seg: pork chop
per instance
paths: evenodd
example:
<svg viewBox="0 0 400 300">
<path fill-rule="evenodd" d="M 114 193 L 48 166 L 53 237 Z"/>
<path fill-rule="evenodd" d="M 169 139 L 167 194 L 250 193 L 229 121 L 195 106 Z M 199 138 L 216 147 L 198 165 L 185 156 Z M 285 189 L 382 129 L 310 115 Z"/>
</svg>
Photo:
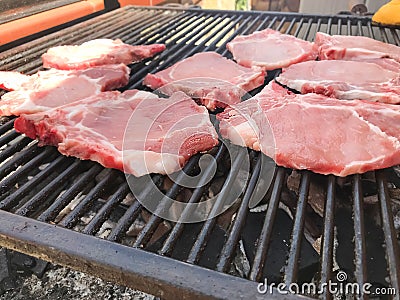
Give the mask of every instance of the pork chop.
<svg viewBox="0 0 400 300">
<path fill-rule="evenodd" d="M 7 116 L 33 113 L 42 111 L 69 103 L 106 91 L 122 87 L 128 83 L 130 69 L 121 63 L 120 65 L 109 65 L 90 68 L 83 70 L 75 70 L 67 71 L 52 69 L 45 71 L 40 71 L 32 76 L 20 74 L 15 72 L 0 72 L 0 80 L 3 80 L 2 85 L 14 90 L 3 95 L 0 101 L 0 116 Z M 9 78 L 13 79 L 17 77 L 23 79 L 17 84 Z"/>
<path fill-rule="evenodd" d="M 177 91 L 183 91 L 188 95 L 199 101 L 209 109 L 214 110 L 218 107 L 225 107 L 228 105 L 240 102 L 241 98 L 246 92 L 254 89 L 260 86 L 264 83 L 264 72 L 261 70 L 253 70 L 239 65 L 215 52 L 204 52 L 185 59 L 164 70 L 154 74 L 148 74 L 145 78 L 143 83 L 153 89 L 169 95 Z"/>
<path fill-rule="evenodd" d="M 165 45 L 163 44 L 142 45 L 134 46 L 124 43 L 119 39 L 114 40 L 110 39 L 96 39 L 80 44 L 82 45 L 72 45 L 58 46 L 48 49 L 46 53 L 42 55 L 43 66 L 46 68 L 53 68 L 65 70 L 76 69 L 84 69 L 90 67 L 111 64 L 130 64 L 151 57 L 165 49 Z"/>
<path fill-rule="evenodd" d="M 395 104 L 400 103 L 400 63 L 390 59 L 370 59 L 372 60 L 360 61 L 328 60 L 318 61 L 309 61 L 293 65 L 283 70 L 283 73 L 275 79 L 283 85 L 303 93 L 316 93 L 341 99 L 360 99 Z"/>
<path fill-rule="evenodd" d="M 57 108 L 40 113 L 19 116 L 15 122 L 15 129 L 31 138 L 38 138 L 41 145 L 52 145 L 57 146 L 59 151 L 65 155 L 96 161 L 108 168 L 114 168 L 137 176 L 141 176 L 150 173 L 168 174 L 179 170 L 188 159 L 196 153 L 207 150 L 218 144 L 218 136 L 210 120 L 206 108 L 197 105 L 191 98 L 180 92 L 173 94 L 169 99 L 159 98 L 153 94 L 147 92 L 135 90 L 129 90 L 122 93 L 116 91 L 106 92 Z"/>
<path fill-rule="evenodd" d="M 291 35 L 281 33 L 272 29 L 267 29 L 244 36 L 239 36 L 235 38 L 227 44 L 227 48 L 232 54 L 235 60 L 241 65 L 247 67 L 253 67 L 255 66 L 263 68 L 265 70 L 272 70 L 290 66 L 292 64 L 304 61 L 315 60 L 317 56 L 317 53 L 313 46 L 313 43 L 299 39 Z"/>
<path fill-rule="evenodd" d="M 249 100 L 238 104 L 217 115 L 220 122 L 220 132 L 223 137 L 229 139 L 236 144 L 249 146 L 256 150 L 260 150 L 275 161 L 278 165 L 295 169 L 307 169 L 320 174 L 333 174 L 339 176 L 344 176 L 392 166 L 400 163 L 400 106 L 391 105 L 360 100 L 343 101 L 316 94 L 293 94 L 289 95 L 281 92 L 275 92 L 267 85 L 268 91 Z"/>
<path fill-rule="evenodd" d="M 317 32 L 315 40 L 315 50 L 318 51 L 319 58 L 322 60 L 358 60 L 363 59 L 386 58 L 392 58 L 399 62 L 400 62 L 400 47 L 373 39 L 368 37 L 360 36 L 348 36 L 334 35 L 332 36 L 321 32 Z"/>
</svg>

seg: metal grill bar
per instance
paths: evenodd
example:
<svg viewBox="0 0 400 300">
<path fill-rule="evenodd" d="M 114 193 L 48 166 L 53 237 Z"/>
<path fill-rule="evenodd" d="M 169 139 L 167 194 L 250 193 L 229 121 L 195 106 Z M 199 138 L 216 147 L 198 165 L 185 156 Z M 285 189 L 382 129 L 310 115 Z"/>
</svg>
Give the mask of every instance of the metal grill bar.
<svg viewBox="0 0 400 300">
<path fill-rule="evenodd" d="M 259 238 L 258 245 L 255 256 L 250 273 L 249 277 L 251 280 L 260 281 L 262 274 L 261 272 L 263 268 L 266 258 L 271 237 L 274 220 L 279 202 L 283 184 L 285 177 L 285 169 L 279 168 L 276 175 L 275 182 L 270 200 L 265 218 L 265 221 Z"/>
<path fill-rule="evenodd" d="M 145 246 L 150 238 L 150 234 L 153 233 L 157 226 L 161 223 L 162 219 L 159 216 L 160 212 L 169 208 L 169 202 L 163 199 L 155 212 L 154 212 L 149 221 L 144 228 L 137 237 L 135 242 L 132 246 L 137 247 Z M 190 172 L 193 168 L 197 162 L 198 156 L 191 158 L 184 168 L 180 173 L 172 186 L 165 195 L 165 198 L 170 198 L 174 199 L 182 188 L 180 184 L 183 180 Z"/>
<path fill-rule="evenodd" d="M 297 275 L 298 261 L 300 257 L 300 253 L 301 245 L 303 234 L 305 218 L 305 211 L 307 203 L 310 184 L 310 176 L 311 176 L 309 172 L 304 172 L 302 177 L 300 186 L 299 191 L 299 195 L 298 202 L 293 228 L 291 246 L 287 266 L 286 276 L 285 281 L 288 286 L 297 280 Z"/>
<path fill-rule="evenodd" d="M 60 197 L 56 201 L 51 204 L 49 208 L 44 211 L 37 219 L 41 221 L 46 222 L 56 219 L 54 218 L 59 214 L 63 207 L 65 207 L 78 193 L 82 191 L 83 188 L 98 174 L 99 174 L 102 169 L 101 165 L 95 165 L 88 171 L 76 182 Z"/>
<path fill-rule="evenodd" d="M 334 244 L 343 242 L 335 234 L 335 207 L 343 204 L 340 198 L 336 199 L 337 182 L 334 176 L 327 177 L 324 217 L 316 217 L 323 225 L 322 231 L 308 232 L 310 223 L 307 202 L 317 181 L 310 172 L 303 172 L 296 187 L 294 199 L 288 199 L 288 170 L 277 168 L 274 181 L 265 199 L 268 203 L 267 210 L 259 226 L 254 249 L 244 249 L 246 255 L 254 250 L 254 258 L 250 258 L 250 273 L 245 280 L 200 268 L 195 265 L 208 258 L 212 236 L 223 218 L 212 218 L 200 224 L 194 241 L 187 241 L 185 258 L 190 265 L 166 258 L 180 251 L 184 232 L 189 226 L 180 222 L 174 224 L 154 243 L 155 236 L 163 220 L 154 214 L 144 221 L 140 217 L 149 214 L 137 198 L 128 206 L 123 201 L 130 193 L 123 174 L 117 171 L 105 170 L 98 164 L 63 158 L 52 148 L 42 148 L 27 138 L 20 137 L 13 129 L 13 120 L 1 120 L 0 133 L 0 173 L 1 209 L 13 212 L 12 217 L 30 224 L 39 230 L 50 230 L 44 222 L 52 222 L 71 229 L 55 228 L 68 241 L 88 241 L 87 249 L 102 249 L 109 245 L 113 252 L 124 253 L 132 260 L 142 258 L 153 263 L 162 274 L 150 274 L 139 268 L 144 266 L 140 259 L 128 268 L 123 260 L 110 264 L 110 259 L 102 252 L 96 259 L 76 250 L 81 248 L 38 235 L 27 249 L 24 245 L 31 236 L 19 231 L 6 235 L 0 233 L 0 244 L 39 256 L 45 248 L 50 259 L 130 286 L 154 293 L 160 290 L 166 298 L 172 298 L 174 290 L 192 296 L 228 298 L 229 291 L 221 287 L 209 290 L 210 284 L 189 287 L 195 278 L 172 277 L 170 281 L 166 280 L 168 271 L 173 269 L 180 274 L 199 272 L 216 282 L 223 277 L 236 284 L 235 296 L 257 298 L 255 281 L 263 280 L 267 258 L 276 251 L 272 237 L 279 228 L 274 224 L 283 206 L 287 206 L 294 216 L 289 232 L 290 243 L 282 255 L 287 255 L 287 260 L 282 267 L 283 273 L 277 275 L 284 283 L 301 282 L 304 244 L 308 243 L 303 234 L 320 234 L 322 241 L 319 269 L 321 283 L 333 278 Z M 316 16 L 300 14 L 220 11 L 127 7 L 103 15 L 4 52 L 0 56 L 0 68 L 9 70 L 16 69 L 30 74 L 41 67 L 40 55 L 51 46 L 81 42 L 98 37 L 120 38 L 131 44 L 165 43 L 168 49 L 152 59 L 132 65 L 132 75 L 128 87 L 143 88 L 141 82 L 146 74 L 168 67 L 178 61 L 201 51 L 216 51 L 231 58 L 225 45 L 236 36 L 267 28 L 274 28 L 311 41 L 318 30 L 330 33 L 367 35 L 384 41 L 399 44 L 398 29 L 373 26 L 369 18 L 349 16 Z M 212 268 L 220 272 L 230 272 L 236 258 L 239 243 L 243 241 L 242 232 L 246 230 L 249 216 L 248 206 L 257 194 L 264 174 L 261 156 L 251 151 L 252 163 L 251 173 L 241 203 L 237 204 L 228 224 L 224 224 L 222 245 L 217 247 Z M 354 251 L 355 262 L 351 262 L 350 270 L 355 270 L 355 279 L 360 284 L 368 281 L 367 274 L 370 270 L 366 250 L 368 238 L 364 224 L 364 200 L 362 188 L 362 176 L 353 176 L 349 196 L 352 200 L 353 225 L 356 238 L 350 252 Z M 376 178 L 382 221 L 383 233 L 387 251 L 386 259 L 392 287 L 399 288 L 399 274 L 398 247 L 391 212 L 391 205 L 384 173 L 377 172 Z M 221 206 L 236 176 L 241 161 L 241 157 L 231 160 L 232 169 L 224 180 L 221 193 L 213 211 Z M 212 169 L 210 165 L 200 178 L 199 187 L 191 190 L 187 202 L 198 203 L 207 187 L 204 183 Z M 152 184 L 144 186 L 139 199 L 151 199 L 155 191 L 154 186 L 161 187 L 165 181 L 163 176 L 155 175 Z M 167 197 L 176 198 L 187 189 L 179 184 L 179 180 L 164 192 Z M 134 222 L 145 222 L 135 239 L 127 234 Z M 225 162 L 227 154 L 225 147 L 220 145 L 215 156 L 218 165 Z M 116 224 L 107 236 L 100 232 L 104 223 L 117 217 Z M 0 210 L 0 231 L 7 228 L 10 215 Z M 200 156 L 190 159 L 185 170 L 190 173 Z M 136 247 L 150 249 L 162 255 L 154 255 Z M 99 235 L 108 240 L 93 239 L 87 235 Z M 167 208 L 162 200 L 157 211 Z M 76 202 L 76 206 L 68 214 L 68 209 Z M 158 290 L 146 290 L 155 284 Z M 134 245 L 128 248 L 117 243 Z M 32 218 L 38 219 L 42 223 L 32 222 Z M 60 258 L 53 253 L 64 253 Z M 85 264 L 74 263 L 85 259 Z M 247 288 L 240 289 L 244 281 Z M 83 224 L 83 218 L 90 220 Z"/>
<path fill-rule="evenodd" d="M 325 283 L 329 282 L 332 278 L 333 255 L 334 243 L 334 225 L 335 203 L 335 184 L 336 180 L 335 177 L 330 175 L 328 178 L 327 196 L 324 211 L 325 211 L 324 218 L 324 229 L 322 245 L 321 264 L 321 282 Z M 332 296 L 326 288 L 323 295 L 324 299 L 330 299 Z"/>
<path fill-rule="evenodd" d="M 188 206 L 183 211 L 179 221 L 174 227 L 165 242 L 163 246 L 159 252 L 159 254 L 166 255 L 170 255 L 184 227 L 184 223 L 180 222 L 183 220 L 188 218 L 186 217 L 191 214 L 193 209 L 193 206 Z M 212 174 L 213 170 L 213 165 L 210 164 L 205 171 L 198 183 L 198 187 L 194 191 L 191 197 L 188 202 L 189 204 L 193 203 L 197 203 L 200 199 L 204 191 L 207 180 Z M 226 148 L 222 145 L 218 150 L 214 160 L 218 163 L 226 151 Z"/>
<path fill-rule="evenodd" d="M 253 171 L 247 188 L 240 206 L 238 210 L 236 218 L 229 236 L 221 252 L 221 255 L 217 266 L 217 270 L 221 272 L 226 272 L 228 267 L 231 262 L 235 250 L 238 244 L 240 237 L 240 232 L 244 224 L 248 211 L 250 200 L 256 187 L 257 181 L 258 181 L 261 168 L 261 160 L 260 155 Z"/>
<path fill-rule="evenodd" d="M 104 177 L 98 184 L 97 186 L 93 188 L 89 194 L 77 205 L 75 209 L 64 218 L 60 223 L 60 225 L 69 228 L 73 227 L 78 221 L 78 218 L 82 216 L 83 214 L 88 208 L 91 203 L 100 197 L 102 193 L 103 193 L 115 185 L 112 184 L 116 176 L 117 172 L 116 170 L 107 170 L 107 174 Z"/>
<path fill-rule="evenodd" d="M 121 237 L 122 233 L 126 231 L 136 218 L 140 211 L 142 207 L 139 201 L 136 200 L 127 210 L 123 216 L 122 216 L 113 230 L 112 230 L 107 239 L 110 241 L 119 241 Z M 143 191 L 140 196 L 142 198 L 149 196 L 151 196 L 151 192 L 153 188 L 151 185 L 148 185 Z M 157 183 L 161 181 L 161 176 L 156 176 L 156 178 L 153 178 L 153 182 L 157 185 Z"/>
<path fill-rule="evenodd" d="M 382 222 L 385 235 L 385 239 L 387 254 L 387 259 L 390 277 L 391 285 L 397 291 L 399 291 L 400 286 L 399 269 L 398 271 L 399 261 L 399 254 L 397 236 L 394 229 L 392 213 L 391 206 L 389 202 L 390 197 L 388 193 L 386 179 L 382 170 L 376 172 L 377 181 L 379 189 L 378 196 L 381 206 Z"/>
<path fill-rule="evenodd" d="M 363 286 L 367 281 L 366 256 L 366 248 L 365 239 L 366 233 L 364 227 L 363 195 L 362 188 L 361 180 L 361 176 L 357 174 L 353 176 L 354 181 L 353 186 L 353 194 L 354 202 L 353 200 L 354 212 L 354 230 L 355 234 L 354 238 L 355 246 L 355 274 L 356 280 L 359 286 Z M 367 295 L 360 295 L 359 299 L 364 299 Z"/>
<path fill-rule="evenodd" d="M 225 203 L 225 202 L 234 183 L 234 180 L 237 176 L 242 164 L 243 164 L 246 153 L 247 155 L 247 150 L 243 149 L 240 149 L 236 159 L 235 160 L 232 165 L 232 168 L 228 175 L 228 177 L 221 191 L 218 195 L 218 197 L 214 204 L 209 216 L 217 216 L 217 211 L 219 211 Z M 207 219 L 204 224 L 192 248 L 186 261 L 190 263 L 196 263 L 198 260 L 200 255 L 206 244 L 211 231 L 215 224 L 217 218 L 213 217 Z"/>
</svg>

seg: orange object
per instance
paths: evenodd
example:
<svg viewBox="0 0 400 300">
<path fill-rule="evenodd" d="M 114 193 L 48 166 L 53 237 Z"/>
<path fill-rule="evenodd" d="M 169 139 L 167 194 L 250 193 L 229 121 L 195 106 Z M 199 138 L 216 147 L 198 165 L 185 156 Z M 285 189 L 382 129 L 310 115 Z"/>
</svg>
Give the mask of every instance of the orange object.
<svg viewBox="0 0 400 300">
<path fill-rule="evenodd" d="M 400 25 L 400 0 L 393 0 L 388 3 L 382 6 L 375 14 L 372 19 L 375 23 L 377 23 L 385 25 Z"/>
<path fill-rule="evenodd" d="M 0 45 L 2 45 L 15 40 L 41 31 L 93 13 L 104 9 L 104 0 L 88 0 L 86 1 L 82 1 L 43 12 L 6 23 L 0 25 Z"/>
<path fill-rule="evenodd" d="M 121 6 L 131 5 L 135 5 L 150 6 L 156 5 L 164 1 L 165 0 L 118 0 Z"/>
</svg>

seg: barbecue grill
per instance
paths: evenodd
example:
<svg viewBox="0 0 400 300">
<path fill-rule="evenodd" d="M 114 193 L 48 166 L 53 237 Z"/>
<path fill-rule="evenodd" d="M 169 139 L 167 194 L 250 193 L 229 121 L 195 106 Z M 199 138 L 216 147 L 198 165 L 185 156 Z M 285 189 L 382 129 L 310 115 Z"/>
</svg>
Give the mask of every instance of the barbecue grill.
<svg viewBox="0 0 400 300">
<path fill-rule="evenodd" d="M 248 154 L 251 164 L 248 179 L 239 200 L 223 214 L 200 223 L 189 224 L 168 222 L 149 212 L 132 196 L 124 174 L 115 170 L 105 169 L 96 163 L 63 156 L 52 147 L 39 147 L 36 142 L 15 132 L 12 118 L 1 118 L 0 132 L 0 245 L 48 261 L 66 266 L 167 299 L 173 299 L 178 295 L 183 298 L 249 298 L 279 298 L 278 292 L 262 294 L 257 290 L 266 278 L 269 283 L 320 283 L 345 280 L 336 274 L 345 274 L 349 282 L 396 289 L 398 300 L 400 289 L 400 270 L 398 246 L 398 226 L 394 221 L 400 217 L 400 171 L 397 167 L 344 178 L 318 175 L 307 171 L 296 171 L 275 167 L 273 181 L 261 203 L 252 210 L 248 205 L 263 186 L 264 172 L 272 170 L 262 165 L 269 161 L 261 154 L 237 146 L 238 155 L 231 159 L 224 143 L 209 152 L 217 162 L 217 171 L 210 183 L 203 180 L 212 167 L 206 167 L 199 179 L 199 188 L 187 188 L 180 184 L 181 174 L 197 175 L 199 171 L 198 162 L 202 154 L 192 157 L 173 183 L 165 176 L 152 175 L 152 184 L 142 186 L 141 197 L 153 197 L 155 187 L 171 198 L 194 203 L 206 199 L 211 193 L 218 194 L 215 206 L 223 205 L 229 190 L 242 178 L 239 173 L 241 159 Z M 41 54 L 54 45 L 80 43 L 95 38 L 120 38 L 128 44 L 166 43 L 168 49 L 152 59 L 133 65 L 129 83 L 126 89 L 147 89 L 140 84 L 146 73 L 154 72 L 201 51 L 214 51 L 231 58 L 225 45 L 236 36 L 267 28 L 271 28 L 312 41 L 317 31 L 333 34 L 361 35 L 400 45 L 399 29 L 374 26 L 368 17 L 345 15 L 330 16 L 261 12 L 210 11 L 194 8 L 190 9 L 130 6 L 115 10 L 19 45 L 5 45 L 0 56 L 1 69 L 33 73 L 41 68 Z M 331 294 L 325 290 L 321 297 L 332 298 Z M 161 200 L 157 209 L 168 209 Z M 284 295 L 289 299 L 301 296 Z M 269 74 L 268 81 L 276 74 Z"/>
</svg>

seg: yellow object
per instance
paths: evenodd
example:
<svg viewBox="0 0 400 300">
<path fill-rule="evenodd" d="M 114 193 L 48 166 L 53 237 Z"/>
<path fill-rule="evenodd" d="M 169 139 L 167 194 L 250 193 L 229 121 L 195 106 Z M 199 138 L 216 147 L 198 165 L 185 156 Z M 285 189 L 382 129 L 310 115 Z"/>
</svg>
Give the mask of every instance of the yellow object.
<svg viewBox="0 0 400 300">
<path fill-rule="evenodd" d="M 374 15 L 372 19 L 372 21 L 380 24 L 387 25 L 400 25 L 400 0 L 393 0 L 388 3 L 382 6 Z"/>
</svg>

